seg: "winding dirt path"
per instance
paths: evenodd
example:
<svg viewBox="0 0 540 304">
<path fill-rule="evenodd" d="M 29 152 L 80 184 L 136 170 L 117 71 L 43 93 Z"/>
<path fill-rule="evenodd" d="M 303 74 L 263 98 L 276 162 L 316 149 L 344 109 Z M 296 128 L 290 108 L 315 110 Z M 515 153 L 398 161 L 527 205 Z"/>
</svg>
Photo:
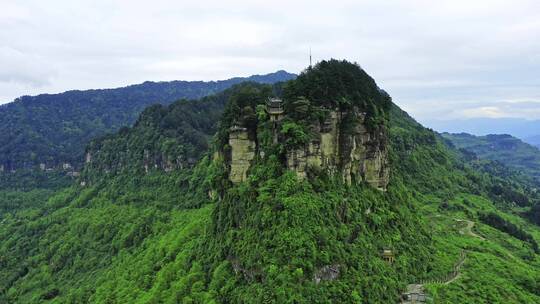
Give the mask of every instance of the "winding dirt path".
<svg viewBox="0 0 540 304">
<path fill-rule="evenodd" d="M 459 230 L 460 234 L 463 234 L 478 238 L 482 240 L 485 240 L 485 238 L 473 232 L 472 230 L 473 226 L 474 228 L 475 222 L 468 220 L 466 220 L 454 218 L 454 220 L 460 223 L 465 222 L 466 222 L 466 226 L 462 228 Z"/>
<path fill-rule="evenodd" d="M 461 269 L 466 260 L 467 254 L 466 250 L 462 250 L 458 261 L 454 264 L 453 271 L 444 277 L 440 278 L 413 284 L 409 284 L 406 291 L 401 295 L 405 298 L 399 302 L 405 304 L 410 303 L 425 303 L 427 296 L 424 291 L 424 285 L 434 283 L 447 285 L 457 280 L 461 274 Z M 466 225 L 458 230 L 460 234 L 474 237 L 485 241 L 485 238 L 475 233 L 473 229 L 476 222 L 468 220 L 454 218 L 452 219 L 459 223 L 466 223 Z M 437 215 L 439 218 L 441 215 Z"/>
<path fill-rule="evenodd" d="M 408 285 L 406 292 L 402 294 L 401 304 L 418 303 L 425 303 L 427 299 L 427 296 L 424 291 L 424 284 L 442 284 L 447 285 L 453 282 L 458 279 L 461 274 L 461 269 L 466 260 L 467 254 L 466 250 L 461 250 L 460 257 L 456 263 L 454 264 L 453 271 L 447 275 L 438 279 L 428 280 L 430 281 L 424 281 L 420 283 L 412 284 Z M 473 225 L 467 225 L 468 229 L 472 228 L 474 224 L 472 221 Z"/>
<path fill-rule="evenodd" d="M 461 268 L 464 263 L 466 259 L 467 252 L 466 251 L 462 251 L 460 255 L 460 258 L 456 264 L 455 264 L 453 273 L 451 277 L 447 279 L 447 281 L 442 284 L 447 285 L 451 283 L 457 279 L 461 274 Z"/>
</svg>

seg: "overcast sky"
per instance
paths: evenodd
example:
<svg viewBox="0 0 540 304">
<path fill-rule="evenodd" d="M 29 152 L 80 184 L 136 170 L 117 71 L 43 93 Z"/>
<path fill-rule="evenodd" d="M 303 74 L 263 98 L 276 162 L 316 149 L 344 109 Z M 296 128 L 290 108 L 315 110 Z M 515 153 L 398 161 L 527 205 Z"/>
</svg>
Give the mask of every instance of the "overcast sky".
<svg viewBox="0 0 540 304">
<path fill-rule="evenodd" d="M 395 102 L 428 126 L 430 121 L 480 117 L 505 117 L 540 119 L 540 0 L 481 1 L 477 0 L 427 1 L 402 0 L 346 1 L 162 1 L 123 1 L 103 0 L 81 1 L 32 0 L 16 1 L 0 0 L 0 103 L 8 102 L 21 95 L 62 92 L 71 89 L 116 87 L 151 80 L 213 80 L 271 72 L 281 69 L 297 73 L 308 65 L 308 51 L 312 48 L 314 61 L 335 57 L 356 61 L 393 97 Z"/>
</svg>

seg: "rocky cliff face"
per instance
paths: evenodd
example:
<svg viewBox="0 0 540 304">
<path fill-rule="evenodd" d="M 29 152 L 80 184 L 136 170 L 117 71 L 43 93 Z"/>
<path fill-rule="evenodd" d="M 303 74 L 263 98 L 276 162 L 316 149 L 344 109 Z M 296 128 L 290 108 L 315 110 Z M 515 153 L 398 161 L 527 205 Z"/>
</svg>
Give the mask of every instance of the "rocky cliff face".
<svg viewBox="0 0 540 304">
<path fill-rule="evenodd" d="M 309 169 L 316 171 L 325 170 L 329 173 L 341 175 L 347 184 L 365 182 L 380 190 L 385 190 L 389 180 L 389 173 L 387 143 L 387 137 L 384 126 L 368 132 L 365 123 L 365 114 L 356 108 L 345 113 L 335 110 L 330 111 L 326 120 L 322 123 L 313 123 L 310 127 L 312 135 L 311 140 L 303 146 L 289 149 L 285 152 L 286 166 L 289 170 L 295 171 L 299 178 L 307 178 Z M 231 182 L 238 183 L 246 180 L 247 172 L 256 154 L 260 150 L 255 141 L 249 139 L 247 129 L 239 128 L 232 128 L 229 134 L 229 145 L 231 149 L 229 165 L 229 178 Z M 287 139 L 280 135 L 278 139 L 278 144 L 283 142 Z M 280 128 L 279 122 L 273 127 Z"/>
<path fill-rule="evenodd" d="M 314 137 L 309 143 L 302 147 L 287 152 L 287 165 L 288 169 L 295 171 L 300 178 L 305 178 L 307 168 L 311 167 L 320 170 L 326 170 L 333 174 L 340 174 L 348 184 L 364 181 L 380 190 L 385 190 L 389 179 L 389 172 L 387 150 L 387 139 L 386 132 L 382 128 L 369 132 L 365 125 L 365 114 L 356 109 L 349 113 L 345 113 L 335 110 L 331 111 L 325 123 L 311 125 Z M 352 130 L 346 131 L 344 125 L 344 118 L 347 114 L 354 121 Z"/>
<path fill-rule="evenodd" d="M 255 156 L 256 146 L 255 141 L 250 140 L 246 129 L 244 128 L 235 127 L 230 130 L 229 139 L 229 145 L 231 148 L 230 167 L 229 178 L 233 183 L 238 183 L 244 181 L 247 176 L 247 172 Z"/>
</svg>

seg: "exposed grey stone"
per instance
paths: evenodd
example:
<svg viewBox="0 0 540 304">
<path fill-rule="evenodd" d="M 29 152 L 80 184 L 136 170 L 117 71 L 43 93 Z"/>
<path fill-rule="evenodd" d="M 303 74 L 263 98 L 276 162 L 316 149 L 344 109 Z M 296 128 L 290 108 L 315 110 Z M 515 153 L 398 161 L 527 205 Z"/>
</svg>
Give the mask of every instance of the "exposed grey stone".
<svg viewBox="0 0 540 304">
<path fill-rule="evenodd" d="M 333 264 L 335 265 L 327 265 L 322 267 L 315 272 L 314 275 L 313 279 L 316 284 L 318 284 L 322 281 L 332 281 L 338 279 L 340 274 L 340 267 L 342 267 L 338 264 Z"/>
</svg>

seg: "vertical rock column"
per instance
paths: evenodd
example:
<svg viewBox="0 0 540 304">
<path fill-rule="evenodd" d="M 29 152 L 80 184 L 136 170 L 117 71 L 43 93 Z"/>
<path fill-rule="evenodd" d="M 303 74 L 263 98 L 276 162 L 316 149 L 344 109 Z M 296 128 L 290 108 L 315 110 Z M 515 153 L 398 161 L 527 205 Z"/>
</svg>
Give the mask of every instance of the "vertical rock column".
<svg viewBox="0 0 540 304">
<path fill-rule="evenodd" d="M 389 172 L 387 144 L 387 134 L 381 129 L 368 132 L 365 125 L 365 113 L 356 113 L 360 123 L 355 126 L 354 133 L 350 141 L 352 145 L 348 159 L 349 163 L 344 166 L 345 170 L 344 177 L 350 184 L 353 176 L 358 180 L 362 180 L 366 182 L 370 185 L 380 190 L 385 190 L 387 186 L 389 178 Z"/>
<path fill-rule="evenodd" d="M 245 128 L 234 127 L 230 129 L 229 138 L 229 145 L 231 148 L 231 157 L 229 177 L 230 181 L 234 183 L 239 183 L 245 181 L 247 176 L 247 172 L 255 155 L 256 147 L 256 143 L 249 139 L 248 133 Z"/>
</svg>

